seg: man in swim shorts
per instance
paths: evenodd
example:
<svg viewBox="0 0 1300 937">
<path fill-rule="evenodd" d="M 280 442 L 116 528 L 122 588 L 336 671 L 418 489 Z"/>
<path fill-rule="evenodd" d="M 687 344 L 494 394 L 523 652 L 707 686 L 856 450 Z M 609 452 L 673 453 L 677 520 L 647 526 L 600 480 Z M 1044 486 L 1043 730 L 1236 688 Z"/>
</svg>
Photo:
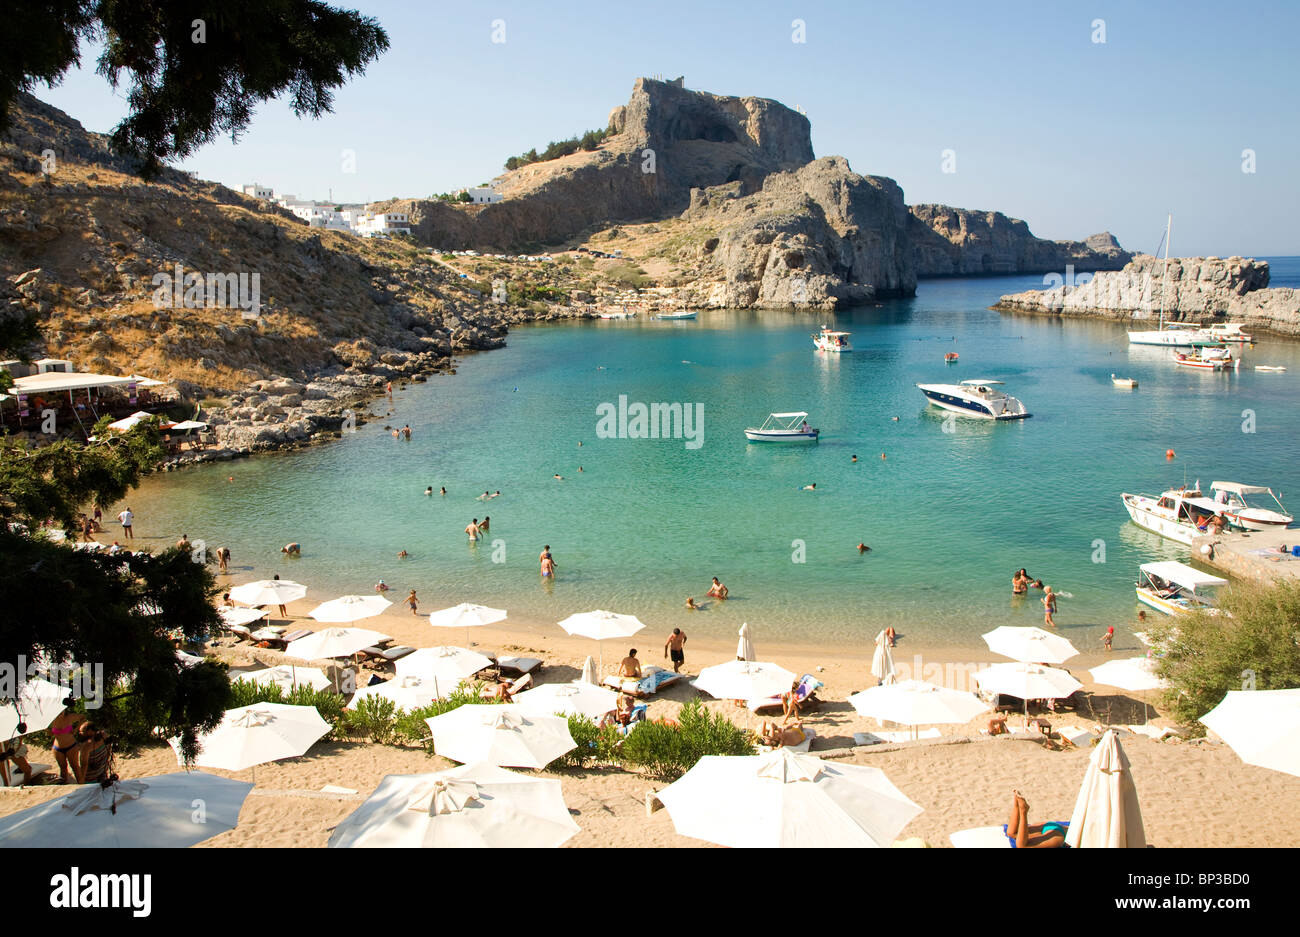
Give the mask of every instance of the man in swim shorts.
<svg viewBox="0 0 1300 937">
<path fill-rule="evenodd" d="M 675 673 L 680 671 L 680 667 L 684 662 L 684 647 L 687 637 L 679 628 L 674 628 L 672 633 L 668 638 L 665 645 L 665 656 L 670 656 Z"/>
<path fill-rule="evenodd" d="M 470 524 L 465 529 L 470 542 L 474 542 L 478 540 L 480 536 L 480 529 L 478 525 L 478 519 L 474 518 Z"/>
</svg>

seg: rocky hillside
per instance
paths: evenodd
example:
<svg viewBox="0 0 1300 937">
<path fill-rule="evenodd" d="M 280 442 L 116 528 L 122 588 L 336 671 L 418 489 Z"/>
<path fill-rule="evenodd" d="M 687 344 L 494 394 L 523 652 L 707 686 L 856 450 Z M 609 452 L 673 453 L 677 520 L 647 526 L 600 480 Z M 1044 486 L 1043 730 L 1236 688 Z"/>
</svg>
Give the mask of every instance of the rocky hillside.
<svg viewBox="0 0 1300 937">
<path fill-rule="evenodd" d="M 919 277 L 961 276 L 1061 272 L 1070 264 L 1076 271 L 1119 270 L 1133 258 L 1109 232 L 1091 236 L 1084 241 L 1052 241 L 1035 237 L 1025 222 L 1007 217 L 1000 212 L 974 211 L 933 204 L 911 206 L 907 233 L 913 245 L 916 271 Z"/>
<path fill-rule="evenodd" d="M 1251 327 L 1289 335 L 1300 335 L 1300 290 L 1286 288 L 1268 289 L 1269 273 L 1267 262 L 1237 257 L 1170 258 L 1166 279 L 1162 259 L 1140 254 L 1119 271 L 1095 273 L 1087 282 L 1002 296 L 996 308 L 1066 316 L 1096 316 L 1124 320 L 1137 319 L 1151 323 L 1152 329 L 1163 305 L 1166 319 L 1173 321 L 1240 321 Z"/>
</svg>

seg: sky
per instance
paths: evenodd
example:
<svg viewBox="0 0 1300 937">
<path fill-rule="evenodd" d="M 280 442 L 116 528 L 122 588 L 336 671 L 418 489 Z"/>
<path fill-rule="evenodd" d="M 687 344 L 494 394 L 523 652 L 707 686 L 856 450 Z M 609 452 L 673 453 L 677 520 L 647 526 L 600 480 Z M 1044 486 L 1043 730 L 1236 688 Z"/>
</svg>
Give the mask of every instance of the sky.
<svg viewBox="0 0 1300 937">
<path fill-rule="evenodd" d="M 1109 229 L 1127 249 L 1154 252 L 1173 212 L 1173 255 L 1300 256 L 1300 99 L 1295 41 L 1300 28 L 1300 3 L 1120 2 L 772 2 L 533 2 L 447 3 L 422 0 L 335 0 L 377 19 L 390 36 L 390 50 L 336 94 L 334 112 L 319 120 L 297 119 L 284 101 L 265 102 L 238 143 L 222 138 L 178 165 L 233 187 L 254 181 L 302 197 L 354 202 L 429 195 L 489 181 L 509 156 L 604 125 L 610 109 L 627 101 L 637 76 L 685 77 L 685 87 L 722 94 L 772 98 L 808 114 L 816 156 L 843 155 L 857 172 L 897 179 L 909 204 L 935 202 L 1021 217 L 1039 237 L 1079 239 Z M 93 70 L 99 49 L 87 46 L 80 64 L 55 89 L 38 86 L 34 93 L 96 131 L 108 132 L 125 115 L 125 87 L 115 92 Z"/>
</svg>

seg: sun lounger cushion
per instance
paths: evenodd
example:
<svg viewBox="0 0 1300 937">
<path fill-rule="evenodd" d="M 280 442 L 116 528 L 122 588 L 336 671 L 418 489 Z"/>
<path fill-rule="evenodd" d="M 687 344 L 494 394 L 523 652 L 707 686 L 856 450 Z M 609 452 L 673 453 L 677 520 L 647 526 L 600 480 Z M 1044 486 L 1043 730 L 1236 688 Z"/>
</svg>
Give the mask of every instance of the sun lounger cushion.
<svg viewBox="0 0 1300 937">
<path fill-rule="evenodd" d="M 412 653 L 416 650 L 414 647 L 406 646 L 399 646 L 379 650 L 379 656 L 389 662 L 394 662 Z"/>
<path fill-rule="evenodd" d="M 531 673 L 542 666 L 543 660 L 527 657 L 501 656 L 496 658 L 496 664 L 500 670 L 523 674 Z"/>
<path fill-rule="evenodd" d="M 639 680 L 626 679 L 612 675 L 605 678 L 602 684 L 633 696 L 652 695 L 665 687 L 682 679 L 687 675 L 651 666 L 643 668 L 643 677 Z"/>
<path fill-rule="evenodd" d="M 888 731 L 879 730 L 871 733 L 854 733 L 855 744 L 862 745 L 871 745 L 885 743 L 899 743 L 913 741 L 913 735 L 911 730 L 903 731 Z M 919 740 L 938 738 L 942 737 L 941 731 L 937 727 L 918 732 L 915 738 Z"/>
<path fill-rule="evenodd" d="M 254 640 L 261 641 L 275 641 L 281 639 L 281 633 L 264 627 L 254 632 L 250 635 Z"/>
<path fill-rule="evenodd" d="M 285 634 L 279 635 L 276 639 L 286 644 L 315 633 L 311 630 L 301 629 Z"/>
<path fill-rule="evenodd" d="M 1008 849 L 1012 847 L 1002 825 L 974 828 L 955 832 L 948 837 L 955 848 L 997 848 Z"/>
<path fill-rule="evenodd" d="M 27 783 L 23 773 L 14 763 L 10 762 L 6 765 L 8 772 L 8 782 L 5 783 L 4 778 L 0 776 L 0 787 L 20 787 Z M 39 777 L 49 771 L 52 766 L 48 764 L 29 762 L 31 773 L 32 782 L 36 782 Z"/>
</svg>

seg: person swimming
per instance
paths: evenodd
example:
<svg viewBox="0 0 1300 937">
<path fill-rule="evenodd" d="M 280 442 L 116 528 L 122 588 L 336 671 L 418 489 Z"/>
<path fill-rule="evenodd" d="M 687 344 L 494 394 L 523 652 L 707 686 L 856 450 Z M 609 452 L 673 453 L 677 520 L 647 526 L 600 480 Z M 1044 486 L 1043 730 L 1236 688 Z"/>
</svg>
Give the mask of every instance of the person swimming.
<svg viewBox="0 0 1300 937">
<path fill-rule="evenodd" d="M 863 543 L 865 542 L 861 542 L 857 545 L 857 549 L 860 554 L 871 551 L 871 548 Z"/>
<path fill-rule="evenodd" d="M 424 492 L 425 496 L 431 496 L 433 492 L 432 486 L 428 486 Z M 444 491 L 445 494 L 445 488 Z"/>
<path fill-rule="evenodd" d="M 816 490 L 816 483 L 813 483 L 802 487 L 800 490 L 808 491 L 812 491 Z"/>
</svg>

